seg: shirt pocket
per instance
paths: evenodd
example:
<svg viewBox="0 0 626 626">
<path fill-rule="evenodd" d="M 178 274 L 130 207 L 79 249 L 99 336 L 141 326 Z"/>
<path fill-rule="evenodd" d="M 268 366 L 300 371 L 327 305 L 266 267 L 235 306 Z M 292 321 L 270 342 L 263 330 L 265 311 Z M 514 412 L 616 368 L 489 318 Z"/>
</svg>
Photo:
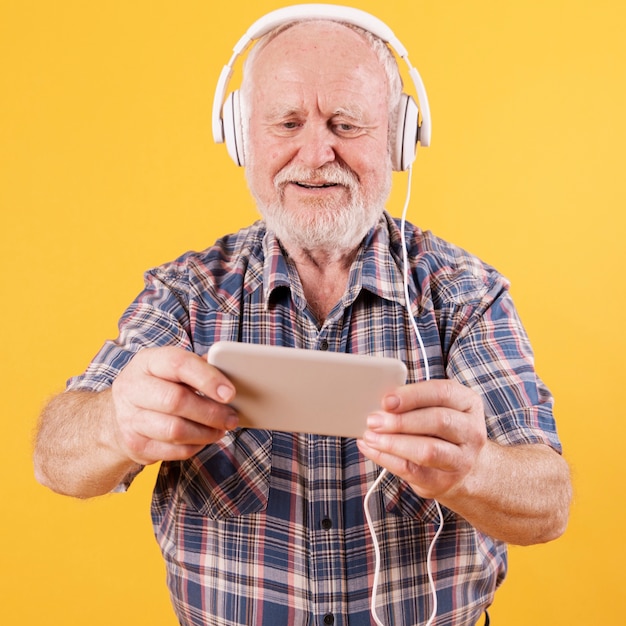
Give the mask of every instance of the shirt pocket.
<svg viewBox="0 0 626 626">
<path fill-rule="evenodd" d="M 197 455 L 185 462 L 180 483 L 180 492 L 186 504 L 207 518 L 214 520 L 220 520 L 259 512 L 266 509 L 268 500 L 272 450 L 272 437 L 269 431 L 249 429 L 241 429 L 230 432 L 216 444 L 206 447 Z"/>
<path fill-rule="evenodd" d="M 422 498 L 416 494 L 406 481 L 388 473 L 381 482 L 381 487 L 386 512 L 428 523 L 439 524 L 440 520 L 435 500 Z M 441 505 L 441 509 L 444 520 L 456 515 L 453 511 Z"/>
</svg>

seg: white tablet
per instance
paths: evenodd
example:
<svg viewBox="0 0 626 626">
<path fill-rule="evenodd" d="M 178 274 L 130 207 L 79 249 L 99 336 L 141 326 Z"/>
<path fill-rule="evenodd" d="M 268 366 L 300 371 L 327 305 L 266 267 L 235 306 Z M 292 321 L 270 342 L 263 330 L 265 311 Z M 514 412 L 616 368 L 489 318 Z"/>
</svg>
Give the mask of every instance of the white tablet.
<svg viewBox="0 0 626 626">
<path fill-rule="evenodd" d="M 239 413 L 241 427 L 348 437 L 361 437 L 366 429 L 366 418 L 372 412 L 378 410 L 383 396 L 406 381 L 407 371 L 404 362 L 394 358 L 330 352 L 224 341 L 215 343 L 209 350 L 207 361 L 227 375 L 236 388 L 236 396 L 231 404 Z"/>
</svg>

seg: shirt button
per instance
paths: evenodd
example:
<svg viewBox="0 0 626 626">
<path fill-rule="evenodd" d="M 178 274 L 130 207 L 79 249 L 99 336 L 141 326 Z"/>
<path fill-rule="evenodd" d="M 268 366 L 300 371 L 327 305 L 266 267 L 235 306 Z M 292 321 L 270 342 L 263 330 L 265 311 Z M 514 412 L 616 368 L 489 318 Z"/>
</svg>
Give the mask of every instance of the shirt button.
<svg viewBox="0 0 626 626">
<path fill-rule="evenodd" d="M 331 519 L 329 518 L 324 518 L 321 523 L 322 528 L 325 530 L 329 530 L 332 528 L 333 524 Z"/>
<path fill-rule="evenodd" d="M 324 339 L 320 342 L 320 350 L 324 351 L 328 350 L 329 346 L 328 340 Z"/>
<path fill-rule="evenodd" d="M 334 623 L 334 616 L 332 613 L 328 613 L 324 616 L 323 621 L 325 625 L 333 625 Z"/>
</svg>

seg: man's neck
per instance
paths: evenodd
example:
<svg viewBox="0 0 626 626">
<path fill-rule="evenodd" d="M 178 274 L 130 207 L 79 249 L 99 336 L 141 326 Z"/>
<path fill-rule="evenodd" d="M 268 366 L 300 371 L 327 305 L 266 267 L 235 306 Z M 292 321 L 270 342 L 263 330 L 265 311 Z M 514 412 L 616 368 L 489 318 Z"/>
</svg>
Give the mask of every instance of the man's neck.
<svg viewBox="0 0 626 626">
<path fill-rule="evenodd" d="M 287 250 L 291 259 L 295 264 L 309 306 L 320 323 L 324 321 L 346 290 L 350 268 L 357 254 L 358 249 L 343 253 L 334 251 L 318 250 Z"/>
</svg>

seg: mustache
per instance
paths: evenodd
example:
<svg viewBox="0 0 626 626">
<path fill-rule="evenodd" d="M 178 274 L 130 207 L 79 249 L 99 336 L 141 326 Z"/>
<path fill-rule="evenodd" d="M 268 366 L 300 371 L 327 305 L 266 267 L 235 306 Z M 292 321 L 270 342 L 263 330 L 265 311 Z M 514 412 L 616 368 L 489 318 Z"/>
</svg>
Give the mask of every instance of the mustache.
<svg viewBox="0 0 626 626">
<path fill-rule="evenodd" d="M 341 185 L 353 189 L 357 189 L 359 182 L 357 175 L 350 169 L 345 166 L 335 163 L 327 163 L 321 167 L 313 169 L 297 165 L 288 165 L 278 172 L 274 179 L 274 185 L 278 188 L 293 182 L 308 184 L 332 184 Z"/>
</svg>

